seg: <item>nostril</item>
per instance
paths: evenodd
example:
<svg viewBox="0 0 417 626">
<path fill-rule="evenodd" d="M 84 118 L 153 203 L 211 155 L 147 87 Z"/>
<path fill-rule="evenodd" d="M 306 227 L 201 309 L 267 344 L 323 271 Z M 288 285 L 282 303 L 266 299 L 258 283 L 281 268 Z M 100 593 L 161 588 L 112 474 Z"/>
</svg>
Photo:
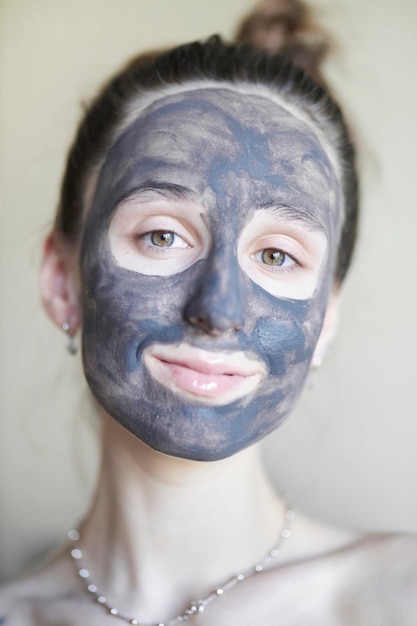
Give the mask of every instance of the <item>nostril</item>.
<svg viewBox="0 0 417 626">
<path fill-rule="evenodd" d="M 189 318 L 189 322 L 193 325 L 199 328 L 208 334 L 212 336 L 218 336 L 227 330 L 240 331 L 243 325 L 225 326 L 224 328 L 220 325 L 215 326 L 211 324 L 209 320 L 206 320 L 202 317 L 194 316 Z"/>
<path fill-rule="evenodd" d="M 222 333 L 219 329 L 211 327 L 202 317 L 191 317 L 190 316 L 189 321 L 191 324 L 200 328 L 205 332 L 213 336 L 218 336 Z"/>
<path fill-rule="evenodd" d="M 209 268 L 207 272 L 202 278 L 202 282 L 196 286 L 190 295 L 190 299 L 185 303 L 183 314 L 185 320 L 195 328 L 208 335 L 216 337 L 224 333 L 240 331 L 245 325 L 245 317 L 242 287 L 240 283 L 240 277 L 234 272 L 224 272 L 224 266 L 220 267 L 220 259 L 215 258 L 210 261 L 215 264 L 215 268 Z"/>
</svg>

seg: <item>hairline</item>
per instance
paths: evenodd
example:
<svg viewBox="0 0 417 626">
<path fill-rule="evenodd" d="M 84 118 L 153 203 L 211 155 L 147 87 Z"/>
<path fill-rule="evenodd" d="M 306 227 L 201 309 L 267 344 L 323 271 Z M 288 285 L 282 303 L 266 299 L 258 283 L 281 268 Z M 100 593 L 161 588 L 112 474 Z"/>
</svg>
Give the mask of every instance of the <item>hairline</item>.
<svg viewBox="0 0 417 626">
<path fill-rule="evenodd" d="M 336 176 L 338 183 L 342 186 L 342 173 L 338 158 L 333 147 L 320 127 L 298 106 L 289 102 L 277 92 L 275 92 L 262 83 L 251 83 L 241 80 L 232 82 L 225 80 L 220 81 L 207 79 L 200 80 L 188 80 L 180 84 L 168 85 L 152 89 L 143 93 L 138 93 L 137 98 L 133 103 L 128 105 L 122 122 L 118 124 L 111 135 L 109 143 L 102 157 L 97 164 L 92 167 L 83 197 L 82 226 L 84 226 L 86 217 L 93 201 L 99 174 L 110 149 L 122 134 L 149 108 L 159 101 L 171 96 L 185 94 L 199 90 L 211 89 L 226 90 L 245 95 L 251 95 L 268 99 L 287 111 L 290 115 L 303 122 L 311 129 L 321 144 Z"/>
</svg>

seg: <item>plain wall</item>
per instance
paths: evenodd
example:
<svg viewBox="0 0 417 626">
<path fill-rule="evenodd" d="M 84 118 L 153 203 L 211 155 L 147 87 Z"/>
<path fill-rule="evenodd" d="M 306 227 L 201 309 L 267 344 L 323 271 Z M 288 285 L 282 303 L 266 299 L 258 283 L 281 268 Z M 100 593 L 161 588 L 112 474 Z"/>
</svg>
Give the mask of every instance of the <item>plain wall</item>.
<svg viewBox="0 0 417 626">
<path fill-rule="evenodd" d="M 42 240 L 51 224 L 65 156 L 83 105 L 102 81 L 135 51 L 202 37 L 218 32 L 229 36 L 238 18 L 253 4 L 248 0 L 108 0 L 4 0 L 0 3 L 1 37 L 0 43 L 1 231 L 1 432 L 0 469 L 1 577 L 15 576 L 65 537 L 66 530 L 76 524 L 85 508 L 93 486 L 98 457 L 96 425 L 89 396 L 80 371 L 79 357 L 71 358 L 66 352 L 66 337 L 51 325 L 40 309 L 37 283 Z M 340 333 L 327 360 L 305 394 L 294 416 L 265 443 L 266 460 L 276 487 L 291 494 L 296 506 L 325 520 L 363 528 L 386 530 L 417 530 L 417 296 L 416 291 L 417 175 L 415 151 L 417 142 L 417 5 L 414 0 L 319 0 L 324 22 L 333 32 L 339 48 L 328 62 L 328 75 L 348 111 L 360 147 L 363 177 L 363 214 L 360 239 L 355 264 L 344 288 Z"/>
</svg>

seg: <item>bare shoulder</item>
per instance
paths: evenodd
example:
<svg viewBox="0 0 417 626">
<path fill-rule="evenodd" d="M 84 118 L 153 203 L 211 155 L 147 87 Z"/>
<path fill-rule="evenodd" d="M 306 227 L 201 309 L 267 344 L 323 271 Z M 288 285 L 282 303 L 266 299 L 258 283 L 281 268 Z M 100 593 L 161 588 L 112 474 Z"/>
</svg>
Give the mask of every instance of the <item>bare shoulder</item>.
<svg viewBox="0 0 417 626">
<path fill-rule="evenodd" d="M 405 534 L 371 534 L 362 540 L 353 552 L 353 560 L 366 576 L 372 574 L 374 578 L 383 588 L 387 584 L 391 587 L 400 585 L 405 590 L 409 588 L 407 583 L 413 584 L 414 590 L 413 596 L 417 598 L 415 587 L 417 580 L 417 535 Z"/>
<path fill-rule="evenodd" d="M 365 537 L 342 550 L 339 556 L 341 566 L 337 597 L 341 614 L 347 616 L 352 624 L 372 623 L 384 625 L 399 624 L 403 626 L 415 626 L 417 613 L 417 535 L 372 534 Z"/>
<path fill-rule="evenodd" d="M 287 623 L 292 624 L 291 617 L 295 610 L 297 614 L 294 623 L 329 624 L 340 626 L 415 626 L 417 617 L 417 536 L 402 534 L 358 534 L 325 525 L 305 517 L 298 527 L 294 524 L 293 547 L 288 544 L 288 559 L 284 559 L 283 566 L 275 570 L 274 595 L 280 602 L 279 609 L 286 610 L 288 615 Z M 286 598 L 280 598 L 278 590 L 286 585 Z M 291 606 L 285 609 L 285 600 L 292 598 Z"/>
<path fill-rule="evenodd" d="M 74 623 L 66 618 L 73 612 L 67 609 L 73 606 L 79 596 L 79 584 L 71 568 L 71 564 L 67 559 L 60 557 L 44 567 L 31 574 L 0 587 L 0 626 L 47 626 L 58 623 L 62 626 L 69 626 Z"/>
<path fill-rule="evenodd" d="M 16 613 L 17 607 L 21 608 L 32 600 L 40 599 L 46 595 L 45 575 L 35 573 L 18 579 L 12 582 L 7 583 L 0 588 L 0 621 L 0 625 L 9 624 L 12 615 Z"/>
</svg>

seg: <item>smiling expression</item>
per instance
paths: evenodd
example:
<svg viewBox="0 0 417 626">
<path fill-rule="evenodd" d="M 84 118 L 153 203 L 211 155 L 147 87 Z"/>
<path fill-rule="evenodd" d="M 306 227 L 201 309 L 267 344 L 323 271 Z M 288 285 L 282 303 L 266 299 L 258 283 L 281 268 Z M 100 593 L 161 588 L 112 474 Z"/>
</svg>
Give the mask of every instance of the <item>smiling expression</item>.
<svg viewBox="0 0 417 626">
<path fill-rule="evenodd" d="M 108 153 L 99 175 L 94 199 L 86 221 L 81 252 L 84 315 L 83 354 L 86 378 L 99 403 L 122 425 L 153 448 L 167 454 L 199 460 L 221 459 L 250 445 L 278 426 L 291 410 L 302 389 L 320 331 L 331 286 L 341 223 L 340 185 L 328 149 L 313 125 L 266 96 L 240 93 L 237 89 L 208 87 L 162 97 L 146 108 L 123 132 Z"/>
</svg>

